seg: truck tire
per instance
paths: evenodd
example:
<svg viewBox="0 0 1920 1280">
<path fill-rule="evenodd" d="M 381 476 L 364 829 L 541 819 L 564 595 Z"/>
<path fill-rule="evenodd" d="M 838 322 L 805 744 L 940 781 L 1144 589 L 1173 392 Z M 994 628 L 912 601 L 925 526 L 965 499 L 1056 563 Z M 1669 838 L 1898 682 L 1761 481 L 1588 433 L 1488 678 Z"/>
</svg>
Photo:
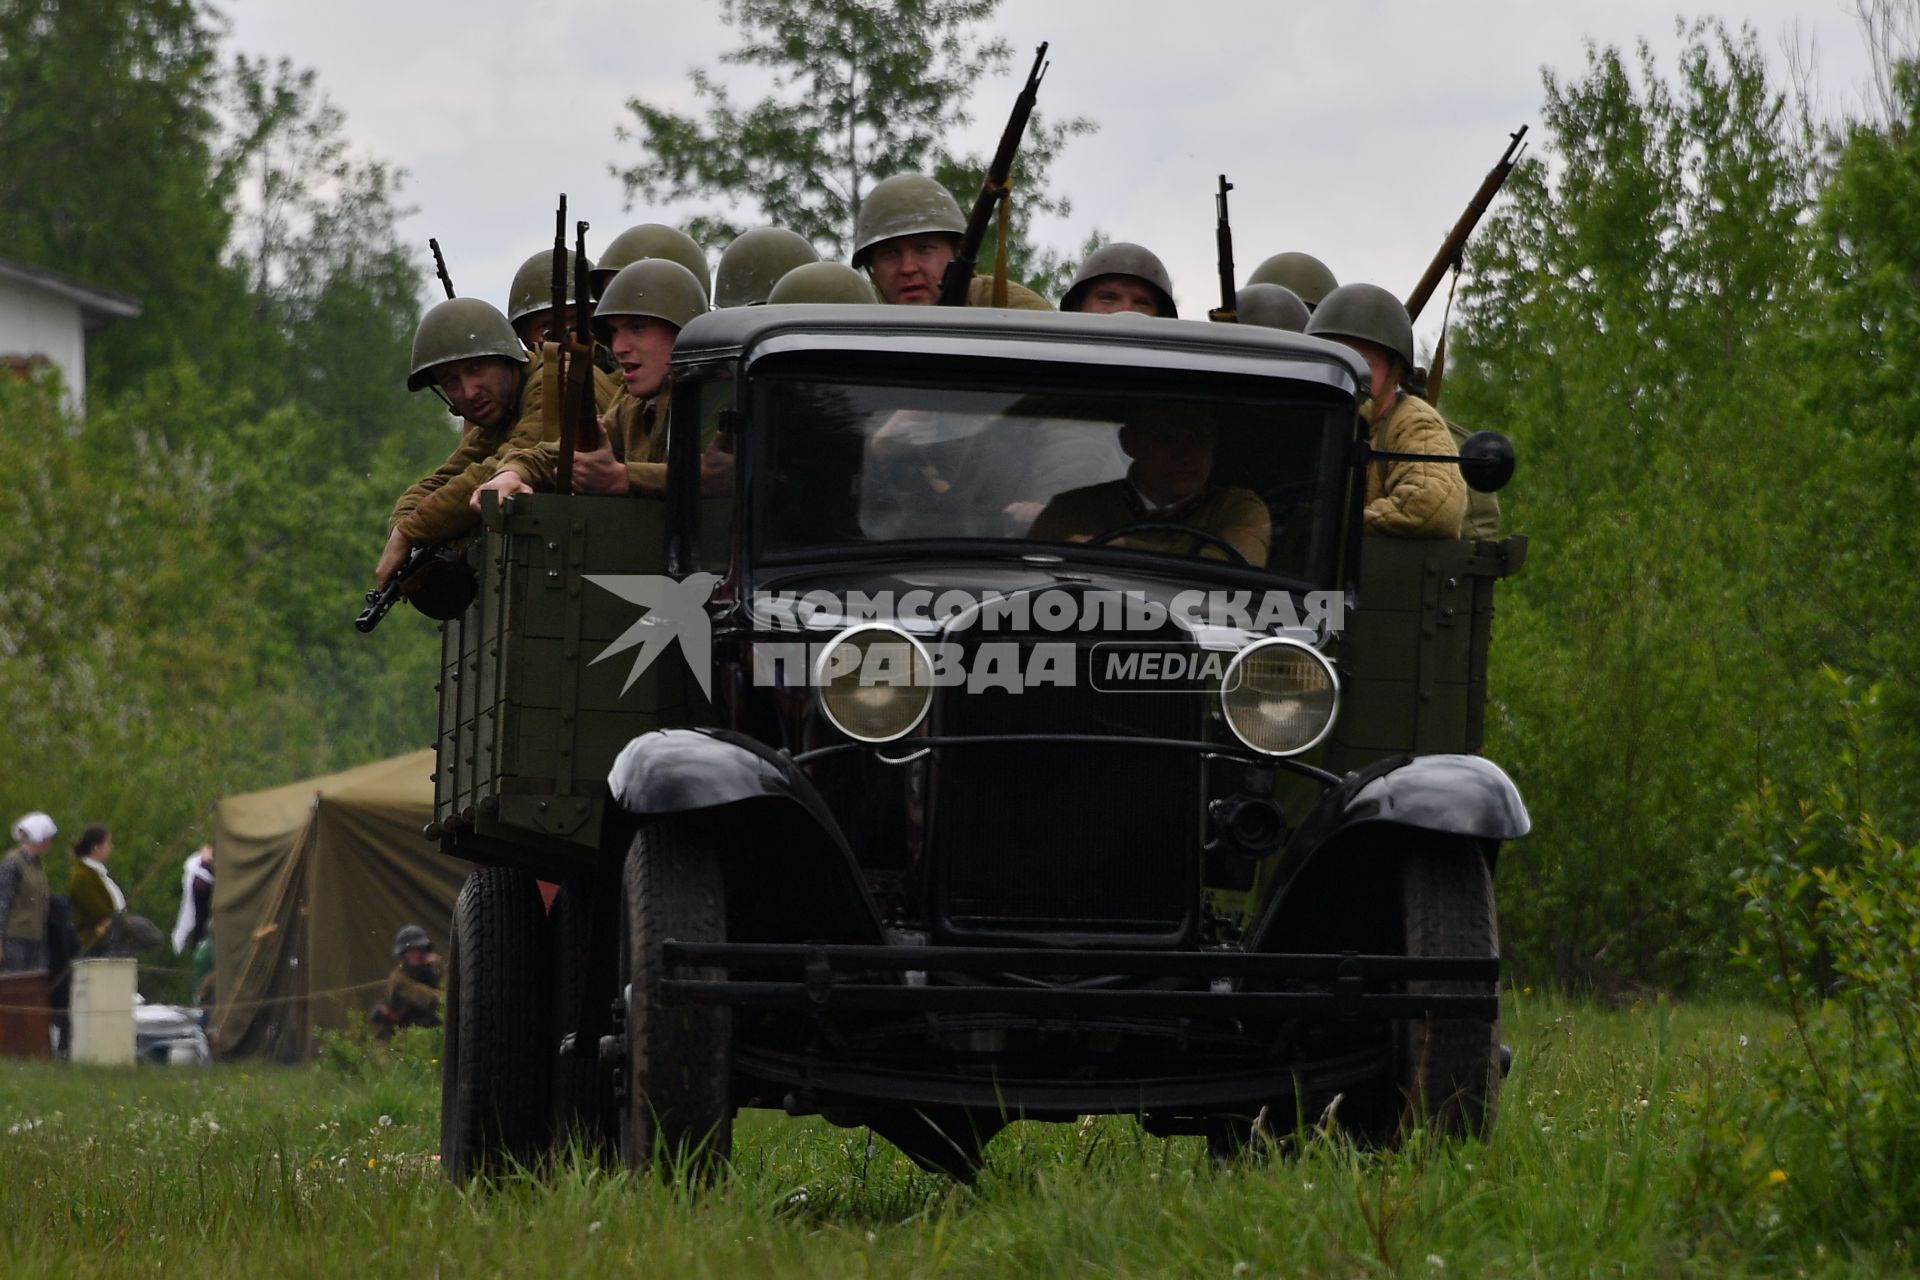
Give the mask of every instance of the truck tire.
<svg viewBox="0 0 1920 1280">
<path fill-rule="evenodd" d="M 1396 1080 L 1404 1104 L 1399 1128 L 1423 1122 L 1448 1135 L 1481 1137 L 1490 1129 L 1498 1109 L 1500 1024 L 1497 1015 L 1490 1019 L 1430 1019 L 1402 1024 L 1396 1036 Z M 1497 913 L 1489 863 L 1473 843 L 1455 840 L 1442 847 L 1415 852 L 1403 858 L 1400 878 L 1407 955 L 1499 956 Z M 1410 982 L 1410 992 L 1498 995 L 1498 982 L 1449 981 Z"/>
<path fill-rule="evenodd" d="M 1390 1024 L 1383 1046 L 1387 1068 L 1377 1082 L 1343 1096 L 1335 1110 L 1335 1122 L 1362 1145 L 1391 1148 L 1420 1126 L 1451 1136 L 1483 1136 L 1492 1125 L 1497 1110 L 1499 1021 L 1495 1019 L 1431 1018 Z M 1399 942 L 1408 956 L 1498 956 L 1497 918 L 1489 862 L 1471 841 L 1451 840 L 1407 850 L 1398 856 Z M 1407 992 L 1497 995 L 1498 982 L 1424 980 L 1407 983 Z"/>
<path fill-rule="evenodd" d="M 552 948 L 552 1044 L 556 1050 L 553 1074 L 553 1131 L 556 1144 L 573 1144 L 586 1157 L 600 1161 L 618 1154 L 621 1126 L 612 1070 L 601 1061 L 600 1040 L 612 1030 L 610 1009 L 615 993 L 619 882 L 578 879 L 560 885 L 547 916 Z"/>
<path fill-rule="evenodd" d="M 708 1177 L 729 1157 L 733 1111 L 730 1066 L 731 1012 L 723 1007 L 662 1004 L 658 985 L 666 975 L 661 948 L 662 941 L 723 942 L 726 937 L 725 884 L 712 829 L 696 818 L 680 817 L 651 822 L 636 834 L 625 863 L 619 987 L 625 1001 L 626 1069 L 622 1149 L 628 1167 L 646 1171 L 660 1159 L 662 1167 Z M 717 979 L 718 969 L 689 969 L 684 976 Z"/>
<path fill-rule="evenodd" d="M 548 1042 L 547 943 L 542 902 L 534 879 L 524 871 L 482 866 L 471 872 L 456 901 L 451 932 L 441 1110 L 441 1167 L 454 1182 L 534 1165 L 545 1157 L 551 1140 L 548 1094 L 552 1049 Z"/>
</svg>

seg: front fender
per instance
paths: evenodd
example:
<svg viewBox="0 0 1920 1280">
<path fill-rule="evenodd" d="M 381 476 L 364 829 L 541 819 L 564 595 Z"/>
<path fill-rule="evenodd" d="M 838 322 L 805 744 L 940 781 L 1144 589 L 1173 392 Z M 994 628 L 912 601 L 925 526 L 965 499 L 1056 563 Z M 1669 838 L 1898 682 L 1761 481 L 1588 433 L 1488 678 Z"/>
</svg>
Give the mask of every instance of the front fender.
<svg viewBox="0 0 1920 1280">
<path fill-rule="evenodd" d="M 1320 843 L 1351 827 L 1374 822 L 1389 822 L 1426 831 L 1504 841 L 1523 837 L 1530 832 L 1530 817 L 1516 786 L 1499 766 L 1477 755 L 1445 754 L 1406 758 L 1389 769 L 1356 774 L 1354 788 L 1335 788 L 1301 827 L 1302 834 L 1315 827 L 1321 810 L 1328 810 L 1328 821 L 1315 843 Z"/>
<path fill-rule="evenodd" d="M 1396 850 L 1418 851 L 1423 845 L 1420 834 L 1484 841 L 1489 859 L 1500 841 L 1522 838 L 1530 832 L 1530 818 L 1518 789 L 1498 765 L 1475 755 L 1443 754 L 1383 760 L 1358 771 L 1327 792 L 1285 846 L 1272 882 L 1276 887 L 1249 936 L 1249 949 L 1260 950 L 1300 931 L 1321 915 L 1344 916 L 1354 899 L 1376 897 L 1377 853 Z"/>
<path fill-rule="evenodd" d="M 880 918 L 855 855 L 826 802 L 792 759 L 739 732 L 714 728 L 676 728 L 653 731 L 630 740 L 609 770 L 608 783 L 615 805 L 642 820 L 709 813 L 727 836 L 722 845 L 729 864 L 729 916 L 752 936 L 733 936 L 734 941 L 822 940 L 876 942 L 883 940 Z"/>
</svg>

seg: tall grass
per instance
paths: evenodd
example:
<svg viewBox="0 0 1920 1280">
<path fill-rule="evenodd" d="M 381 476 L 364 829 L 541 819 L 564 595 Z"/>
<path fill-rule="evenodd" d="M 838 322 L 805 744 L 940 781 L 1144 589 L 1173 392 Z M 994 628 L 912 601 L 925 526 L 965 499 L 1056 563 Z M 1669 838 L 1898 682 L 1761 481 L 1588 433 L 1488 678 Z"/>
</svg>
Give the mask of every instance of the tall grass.
<svg viewBox="0 0 1920 1280">
<path fill-rule="evenodd" d="M 714 1187 L 700 1190 L 569 1160 L 558 1172 L 464 1193 L 441 1179 L 436 1161 L 437 1094 L 430 1057 L 405 1050 L 390 1063 L 331 1065 L 304 1071 L 241 1067 L 108 1071 L 38 1065 L 0 1067 L 0 1273 L 9 1277 L 154 1275 L 255 1276 L 605 1275 L 692 1276 L 1367 1276 L 1849 1273 L 1902 1270 L 1897 1254 L 1881 1257 L 1740 1226 L 1749 1217 L 1716 1211 L 1723 1182 L 1698 1176 L 1695 1154 L 1714 1092 L 1750 1088 L 1753 1059 L 1784 1026 L 1754 1009 L 1646 1006 L 1612 1011 L 1514 995 L 1507 1034 L 1517 1053 L 1497 1128 L 1487 1143 L 1416 1142 L 1392 1155 L 1364 1155 L 1335 1140 L 1308 1140 L 1299 1152 L 1215 1168 L 1199 1140 L 1158 1141 L 1125 1117 L 1072 1126 L 1016 1125 L 993 1142 L 987 1171 L 971 1190 L 922 1172 L 868 1133 L 752 1112 L 741 1119 L 732 1166 Z"/>
</svg>

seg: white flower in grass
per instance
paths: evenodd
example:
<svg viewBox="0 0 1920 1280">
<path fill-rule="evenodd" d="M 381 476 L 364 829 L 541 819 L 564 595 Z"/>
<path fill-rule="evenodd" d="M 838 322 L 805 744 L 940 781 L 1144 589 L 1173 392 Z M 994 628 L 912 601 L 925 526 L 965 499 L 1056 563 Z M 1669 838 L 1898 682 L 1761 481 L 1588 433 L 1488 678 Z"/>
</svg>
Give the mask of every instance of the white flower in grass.
<svg viewBox="0 0 1920 1280">
<path fill-rule="evenodd" d="M 378 1119 L 379 1127 L 386 1128 L 392 1127 L 394 1120 L 390 1114 L 381 1114 Z"/>
<path fill-rule="evenodd" d="M 1428 1264 L 1438 1270 L 1444 1270 L 1446 1267 L 1446 1261 L 1441 1255 L 1435 1254 L 1430 1254 L 1425 1257 Z"/>
<path fill-rule="evenodd" d="M 1251 1264 L 1246 1261 L 1242 1260 L 1235 1263 L 1231 1273 L 1235 1276 L 1244 1276 L 1250 1273 L 1251 1269 Z"/>
</svg>

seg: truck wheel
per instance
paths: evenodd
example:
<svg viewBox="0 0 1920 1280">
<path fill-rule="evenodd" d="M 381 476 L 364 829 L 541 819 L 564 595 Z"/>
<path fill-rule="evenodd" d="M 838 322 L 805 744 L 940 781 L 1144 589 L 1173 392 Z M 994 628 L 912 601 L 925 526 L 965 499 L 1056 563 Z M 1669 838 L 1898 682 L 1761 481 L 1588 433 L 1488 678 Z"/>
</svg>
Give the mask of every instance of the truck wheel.
<svg viewBox="0 0 1920 1280">
<path fill-rule="evenodd" d="M 560 885 L 547 916 L 552 946 L 552 1028 L 548 1044 L 555 1052 L 553 1076 L 553 1132 L 556 1144 L 575 1143 L 583 1155 L 598 1161 L 619 1152 L 619 1113 L 612 1071 L 601 1062 L 600 1040 L 612 1030 L 610 1008 L 616 993 L 615 954 L 617 949 L 618 885 L 612 882 L 574 880 Z"/>
<path fill-rule="evenodd" d="M 1491 1127 L 1497 1111 L 1499 1019 L 1431 1019 L 1400 1024 L 1395 1035 L 1395 1076 L 1401 1109 L 1397 1130 L 1422 1122 L 1448 1134 L 1480 1137 Z M 1401 889 L 1406 955 L 1491 957 L 1499 954 L 1497 915 L 1490 866 L 1478 848 L 1459 840 L 1443 847 L 1412 853 L 1401 859 Z M 1450 980 L 1408 983 L 1410 992 L 1498 995 L 1498 983 Z"/>
<path fill-rule="evenodd" d="M 733 1110 L 730 1087 L 730 1011 L 723 1007 L 662 1004 L 658 986 L 666 975 L 660 945 L 667 939 L 685 942 L 723 942 L 726 936 L 725 889 L 712 831 L 695 819 L 681 818 L 653 822 L 637 832 L 625 863 L 619 987 L 625 999 L 626 1088 L 622 1151 L 629 1168 L 645 1170 L 659 1157 L 699 1175 L 708 1176 L 729 1156 Z M 718 969 L 689 969 L 686 977 L 720 977 Z"/>
<path fill-rule="evenodd" d="M 470 874 L 456 901 L 451 932 L 441 1110 L 441 1166 L 454 1182 L 535 1163 L 545 1155 L 551 1137 L 547 1102 L 550 1060 L 545 919 L 535 880 L 523 871 L 483 866 Z"/>
<path fill-rule="evenodd" d="M 1390 1024 L 1381 1048 L 1387 1065 L 1380 1079 L 1342 1095 L 1334 1109 L 1334 1121 L 1357 1141 L 1369 1146 L 1394 1146 L 1416 1127 L 1426 1126 L 1444 1134 L 1480 1136 L 1490 1128 L 1496 1111 L 1499 1020 L 1436 1018 Z M 1490 870 L 1482 853 L 1468 841 L 1451 841 L 1408 851 L 1399 857 L 1399 944 L 1408 956 L 1497 956 L 1498 934 Z M 1409 993 L 1497 994 L 1497 982 L 1423 981 L 1407 983 Z M 1309 1098 L 1308 1118 L 1332 1099 Z"/>
</svg>

